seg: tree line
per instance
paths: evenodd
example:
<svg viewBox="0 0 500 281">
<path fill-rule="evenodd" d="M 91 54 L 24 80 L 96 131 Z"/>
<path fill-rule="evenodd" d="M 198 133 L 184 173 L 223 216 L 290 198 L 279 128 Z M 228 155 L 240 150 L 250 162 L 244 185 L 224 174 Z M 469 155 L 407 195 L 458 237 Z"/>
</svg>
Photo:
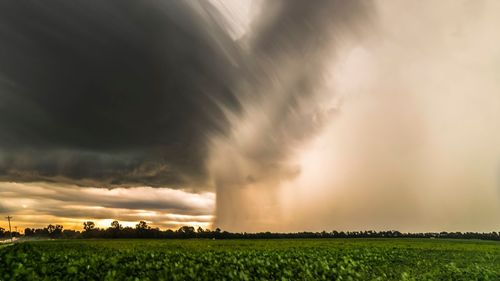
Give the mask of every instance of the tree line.
<svg viewBox="0 0 500 281">
<path fill-rule="evenodd" d="M 146 221 L 141 221 L 134 227 L 124 227 L 115 219 L 108 228 L 98 228 L 93 221 L 84 222 L 82 231 L 66 229 L 61 225 L 54 225 L 50 224 L 46 227 L 42 228 L 26 228 L 23 235 L 18 232 L 13 232 L 12 237 L 23 237 L 51 238 L 55 239 L 62 238 L 68 239 L 79 238 L 165 238 L 177 239 L 192 238 L 217 239 L 256 239 L 311 238 L 430 238 L 459 239 L 475 239 L 500 241 L 500 234 L 497 232 L 481 233 L 475 232 L 438 232 L 416 233 L 404 233 L 392 230 L 388 231 L 336 231 L 281 233 L 264 232 L 254 233 L 235 233 L 224 231 L 218 228 L 214 230 L 204 229 L 200 227 L 196 228 L 192 226 L 183 226 L 176 230 L 160 230 L 159 228 L 149 226 Z M 0 237 L 10 237 L 10 232 L 0 227 Z"/>
</svg>

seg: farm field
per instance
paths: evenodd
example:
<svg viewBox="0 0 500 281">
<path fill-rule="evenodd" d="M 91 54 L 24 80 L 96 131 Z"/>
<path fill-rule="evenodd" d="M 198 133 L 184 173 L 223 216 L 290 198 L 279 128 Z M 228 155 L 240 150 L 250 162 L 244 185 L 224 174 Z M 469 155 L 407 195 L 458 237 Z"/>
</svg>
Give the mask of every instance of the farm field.
<svg viewBox="0 0 500 281">
<path fill-rule="evenodd" d="M 102 240 L 60 240 L 27 242 L 0 248 L 0 280 L 500 280 L 500 242 L 428 239 L 304 239 L 282 240 Z"/>
</svg>

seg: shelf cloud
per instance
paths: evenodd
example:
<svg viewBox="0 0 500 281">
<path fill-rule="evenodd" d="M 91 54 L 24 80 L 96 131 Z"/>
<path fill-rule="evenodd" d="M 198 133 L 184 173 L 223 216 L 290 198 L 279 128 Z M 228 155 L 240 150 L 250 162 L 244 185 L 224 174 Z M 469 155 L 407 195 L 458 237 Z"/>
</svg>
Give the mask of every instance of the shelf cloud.
<svg viewBox="0 0 500 281">
<path fill-rule="evenodd" d="M 195 182 L 204 187 L 204 160 L 206 153 L 206 136 L 212 132 L 224 131 L 226 122 L 219 104 L 237 109 L 238 104 L 230 87 L 238 72 L 238 47 L 226 32 L 222 18 L 214 8 L 206 2 L 170 1 L 58 1 L 42 2 L 21 0 L 0 3 L 0 150 L 0 178 L 9 181 L 63 181 L 76 184 L 102 186 L 168 185 L 175 186 Z"/>
</svg>

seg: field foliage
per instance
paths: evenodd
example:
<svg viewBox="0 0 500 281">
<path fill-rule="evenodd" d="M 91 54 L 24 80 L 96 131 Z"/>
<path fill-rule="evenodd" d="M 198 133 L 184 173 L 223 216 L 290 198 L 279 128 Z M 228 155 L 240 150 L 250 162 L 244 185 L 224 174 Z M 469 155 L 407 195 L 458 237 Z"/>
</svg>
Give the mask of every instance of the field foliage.
<svg viewBox="0 0 500 281">
<path fill-rule="evenodd" d="M 443 240 L 432 239 L 296 239 L 294 240 L 64 240 L 42 241 L 21 243 L 0 249 L 0 280 L 218 280 L 451 280 L 500 280 L 500 243 L 496 242 Z"/>
</svg>

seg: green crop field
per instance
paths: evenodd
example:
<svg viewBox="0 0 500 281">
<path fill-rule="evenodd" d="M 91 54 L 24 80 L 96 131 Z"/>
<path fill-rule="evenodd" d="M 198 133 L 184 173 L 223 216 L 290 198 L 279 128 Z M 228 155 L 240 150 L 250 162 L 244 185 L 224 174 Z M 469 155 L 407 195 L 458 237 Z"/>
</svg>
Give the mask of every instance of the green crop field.
<svg viewBox="0 0 500 281">
<path fill-rule="evenodd" d="M 496 242 L 428 239 L 297 239 L 293 240 L 62 240 L 27 242 L 0 248 L 0 280 L 291 280 L 460 280 L 500 280 L 500 243 Z"/>
</svg>

